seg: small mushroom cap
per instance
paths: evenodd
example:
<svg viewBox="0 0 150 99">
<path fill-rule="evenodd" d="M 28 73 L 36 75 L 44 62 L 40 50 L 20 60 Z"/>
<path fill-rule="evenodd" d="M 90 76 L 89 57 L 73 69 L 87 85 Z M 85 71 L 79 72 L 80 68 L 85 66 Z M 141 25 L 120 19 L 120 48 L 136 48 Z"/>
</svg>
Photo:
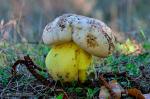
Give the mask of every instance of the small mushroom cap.
<svg viewBox="0 0 150 99">
<path fill-rule="evenodd" d="M 52 44 L 56 44 L 61 43 L 72 41 L 74 42 L 80 47 L 89 53 L 93 55 L 101 57 L 105 57 L 107 56 L 114 50 L 115 38 L 112 31 L 106 24 L 101 21 L 96 19 L 83 16 L 74 14 L 65 14 L 57 18 L 52 22 L 47 25 L 44 30 L 43 35 L 43 39 L 44 43 L 52 45 Z"/>
</svg>

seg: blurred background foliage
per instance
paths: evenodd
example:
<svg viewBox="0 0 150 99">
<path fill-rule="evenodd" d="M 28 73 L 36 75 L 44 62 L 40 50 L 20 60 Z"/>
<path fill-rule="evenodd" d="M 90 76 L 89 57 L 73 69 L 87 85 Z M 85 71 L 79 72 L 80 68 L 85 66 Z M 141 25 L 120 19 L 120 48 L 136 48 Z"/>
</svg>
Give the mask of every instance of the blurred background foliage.
<svg viewBox="0 0 150 99">
<path fill-rule="evenodd" d="M 150 34 L 149 36 L 150 28 L 149 30 L 150 20 L 150 13 L 148 13 L 150 8 L 150 1 L 148 0 L 0 0 L 0 41 L 7 40 L 13 42 L 29 42 L 33 43 L 42 42 L 41 38 L 42 32 L 46 24 L 48 23 L 58 16 L 59 16 L 65 13 L 74 13 L 83 15 L 96 18 L 101 20 L 108 24 L 116 33 L 116 36 L 117 34 L 119 40 L 122 41 L 126 35 L 138 39 L 136 36 L 141 34 L 141 30 L 144 31 L 144 35 L 147 35 L 145 36 L 150 42 L 149 38 Z"/>
</svg>

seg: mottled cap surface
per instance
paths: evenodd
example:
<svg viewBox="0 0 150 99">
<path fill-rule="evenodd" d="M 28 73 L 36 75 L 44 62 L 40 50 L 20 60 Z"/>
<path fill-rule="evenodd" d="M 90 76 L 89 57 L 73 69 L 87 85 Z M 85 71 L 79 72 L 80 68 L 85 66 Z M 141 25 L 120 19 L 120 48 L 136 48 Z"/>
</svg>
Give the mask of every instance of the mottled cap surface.
<svg viewBox="0 0 150 99">
<path fill-rule="evenodd" d="M 44 30 L 43 35 L 42 37 L 45 44 L 53 45 L 55 44 L 59 44 L 72 41 L 78 45 L 80 47 L 89 53 L 93 55 L 101 57 L 105 57 L 109 55 L 114 49 L 115 42 L 115 38 L 112 31 L 106 24 L 101 21 L 96 19 L 83 16 L 74 14 L 65 14 L 61 16 L 56 18 L 56 19 L 47 25 Z"/>
</svg>

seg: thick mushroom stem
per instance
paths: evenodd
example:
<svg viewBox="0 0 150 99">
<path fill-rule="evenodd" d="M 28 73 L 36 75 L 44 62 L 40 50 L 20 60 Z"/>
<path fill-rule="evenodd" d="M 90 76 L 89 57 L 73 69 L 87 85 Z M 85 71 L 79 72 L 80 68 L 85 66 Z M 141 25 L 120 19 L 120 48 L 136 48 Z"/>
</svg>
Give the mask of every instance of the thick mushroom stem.
<svg viewBox="0 0 150 99">
<path fill-rule="evenodd" d="M 86 80 L 87 76 L 87 71 L 89 67 L 92 62 L 92 57 L 91 55 L 80 48 L 74 43 L 72 42 L 67 42 L 62 44 L 54 45 L 51 50 L 48 54 L 46 58 L 46 65 L 48 70 L 50 74 L 53 78 L 55 80 L 60 80 L 64 82 L 78 81 L 77 80 L 79 79 L 80 82 L 84 82 Z"/>
</svg>

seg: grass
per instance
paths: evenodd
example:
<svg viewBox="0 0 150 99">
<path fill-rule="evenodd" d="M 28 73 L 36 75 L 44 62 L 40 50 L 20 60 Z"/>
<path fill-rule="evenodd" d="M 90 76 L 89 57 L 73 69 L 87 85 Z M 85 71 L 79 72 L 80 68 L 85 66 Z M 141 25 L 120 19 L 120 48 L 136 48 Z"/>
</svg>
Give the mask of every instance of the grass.
<svg viewBox="0 0 150 99">
<path fill-rule="evenodd" d="M 23 92 L 28 94 L 25 96 L 19 96 L 22 97 L 31 97 L 36 96 L 37 98 L 43 96 L 47 97 L 48 96 L 52 98 L 62 99 L 63 95 L 63 93 L 53 93 L 54 88 L 50 89 L 43 85 L 32 76 L 26 69 L 23 65 L 19 65 L 18 69 L 19 75 L 17 78 L 13 79 L 9 78 L 11 77 L 11 67 L 16 60 L 23 58 L 23 56 L 28 55 L 32 58 L 34 62 L 43 68 L 45 68 L 45 58 L 50 48 L 42 44 L 30 44 L 26 43 L 16 44 L 11 44 L 7 42 L 4 42 L 0 44 L 0 91 L 1 95 L 0 97 L 2 97 L 7 94 L 22 93 Z M 95 63 L 96 72 L 97 71 L 98 71 L 102 73 L 113 72 L 113 73 L 126 71 L 129 76 L 133 78 L 138 78 L 141 74 L 140 67 L 144 65 L 146 75 L 150 77 L 150 59 L 149 44 L 144 42 L 143 46 L 146 50 L 144 52 L 136 56 L 130 55 L 126 55 L 120 54 L 118 55 L 115 53 L 104 59 L 99 62 Z M 85 98 L 87 99 L 98 98 L 100 87 L 95 87 L 95 88 L 88 86 L 79 86 L 78 87 L 76 83 L 74 83 L 69 86 L 62 85 L 62 86 L 67 93 L 70 94 L 75 97 Z M 142 92 L 146 93 L 150 93 L 150 79 L 142 78 L 138 81 Z M 123 77 L 112 77 L 114 78 L 110 78 L 106 79 L 109 80 L 115 79 L 125 88 L 130 88 L 135 86 L 130 82 L 130 81 Z M 41 74 L 48 78 L 48 74 L 42 73 L 41 71 Z M 16 94 L 12 97 L 17 97 L 17 95 Z"/>
</svg>

